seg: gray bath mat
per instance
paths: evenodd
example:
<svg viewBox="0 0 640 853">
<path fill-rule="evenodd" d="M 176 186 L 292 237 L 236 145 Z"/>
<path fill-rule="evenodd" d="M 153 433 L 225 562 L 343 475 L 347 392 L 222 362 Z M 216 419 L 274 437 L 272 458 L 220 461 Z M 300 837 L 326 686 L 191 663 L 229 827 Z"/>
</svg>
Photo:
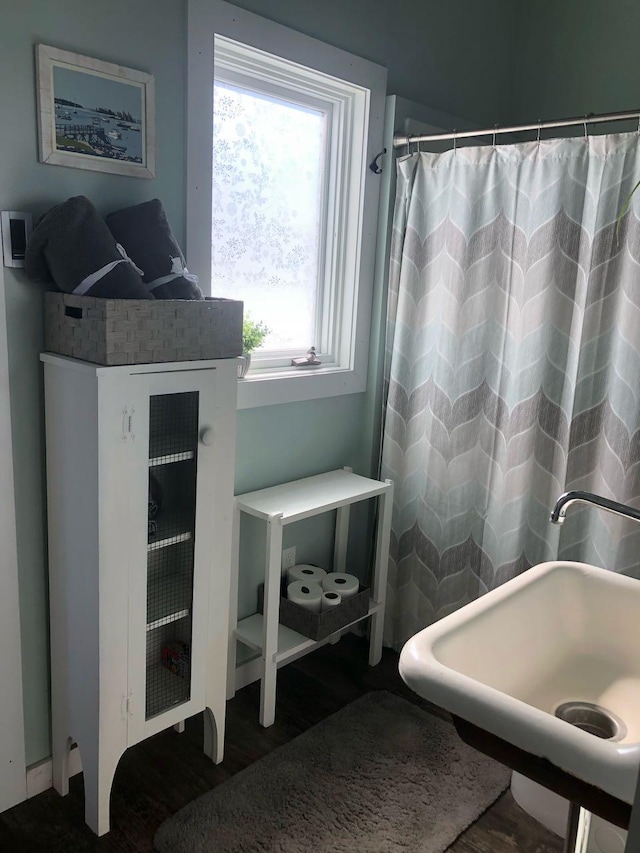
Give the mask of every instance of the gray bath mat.
<svg viewBox="0 0 640 853">
<path fill-rule="evenodd" d="M 392 853 L 398 851 L 441 853 L 507 788 L 510 772 L 462 743 L 452 726 L 387 692 L 373 692 L 362 697 L 180 810 L 160 827 L 154 840 L 158 853 Z"/>
</svg>

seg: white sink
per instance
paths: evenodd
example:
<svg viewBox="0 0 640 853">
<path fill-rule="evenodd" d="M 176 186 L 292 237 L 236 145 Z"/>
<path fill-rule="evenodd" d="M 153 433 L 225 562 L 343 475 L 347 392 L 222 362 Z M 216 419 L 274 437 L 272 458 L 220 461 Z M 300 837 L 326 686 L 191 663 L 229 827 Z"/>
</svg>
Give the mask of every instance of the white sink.
<svg viewBox="0 0 640 853">
<path fill-rule="evenodd" d="M 547 758 L 557 767 L 629 804 L 633 802 L 640 761 L 640 581 L 582 563 L 550 562 L 536 566 L 417 634 L 405 644 L 400 657 L 400 672 L 405 682 L 420 696 L 471 723 L 536 756 Z M 560 704 L 576 700 L 595 704 L 609 710 L 626 724 L 627 732 L 617 742 L 601 739 L 554 716 Z"/>
</svg>

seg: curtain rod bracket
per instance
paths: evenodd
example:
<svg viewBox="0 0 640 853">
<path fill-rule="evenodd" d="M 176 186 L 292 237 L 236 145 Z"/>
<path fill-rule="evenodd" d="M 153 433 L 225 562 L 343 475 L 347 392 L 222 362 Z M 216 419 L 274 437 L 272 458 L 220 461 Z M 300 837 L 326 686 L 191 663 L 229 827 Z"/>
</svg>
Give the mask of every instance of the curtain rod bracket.
<svg viewBox="0 0 640 853">
<path fill-rule="evenodd" d="M 380 167 L 378 163 L 379 159 L 388 152 L 386 146 L 383 150 L 376 155 L 369 165 L 369 169 L 375 174 L 381 174 L 383 170 Z"/>
</svg>

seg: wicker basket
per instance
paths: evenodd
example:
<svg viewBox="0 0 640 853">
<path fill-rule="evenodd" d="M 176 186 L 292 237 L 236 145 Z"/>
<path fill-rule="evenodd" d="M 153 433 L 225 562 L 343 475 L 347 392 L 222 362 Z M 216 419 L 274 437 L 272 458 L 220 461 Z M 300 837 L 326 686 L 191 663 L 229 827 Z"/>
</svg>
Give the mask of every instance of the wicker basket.
<svg viewBox="0 0 640 853">
<path fill-rule="evenodd" d="M 168 362 L 237 357 L 242 353 L 242 333 L 243 303 L 235 300 L 208 298 L 203 301 L 175 300 L 143 300 L 109 299 L 50 292 L 45 294 L 45 346 L 48 351 L 106 365 Z"/>
<path fill-rule="evenodd" d="M 279 615 L 279 623 L 315 641 L 322 640 L 344 627 L 363 617 L 368 613 L 370 601 L 370 589 L 361 585 L 358 593 L 350 598 L 343 600 L 341 604 L 320 613 L 315 613 L 302 607 L 286 598 L 286 584 L 282 582 Z M 262 613 L 264 606 L 264 582 L 258 586 L 258 612 Z"/>
</svg>

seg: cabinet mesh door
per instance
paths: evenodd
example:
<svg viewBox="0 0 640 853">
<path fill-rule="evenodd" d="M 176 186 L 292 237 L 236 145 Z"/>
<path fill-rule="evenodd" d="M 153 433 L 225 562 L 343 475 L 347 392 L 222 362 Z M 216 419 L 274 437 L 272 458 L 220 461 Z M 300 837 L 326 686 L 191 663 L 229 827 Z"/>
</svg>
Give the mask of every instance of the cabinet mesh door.
<svg viewBox="0 0 640 853">
<path fill-rule="evenodd" d="M 195 516 L 198 433 L 198 392 L 154 396 L 150 398 L 147 593 L 146 716 L 150 718 L 190 699 L 191 689 L 191 657 Z"/>
</svg>

